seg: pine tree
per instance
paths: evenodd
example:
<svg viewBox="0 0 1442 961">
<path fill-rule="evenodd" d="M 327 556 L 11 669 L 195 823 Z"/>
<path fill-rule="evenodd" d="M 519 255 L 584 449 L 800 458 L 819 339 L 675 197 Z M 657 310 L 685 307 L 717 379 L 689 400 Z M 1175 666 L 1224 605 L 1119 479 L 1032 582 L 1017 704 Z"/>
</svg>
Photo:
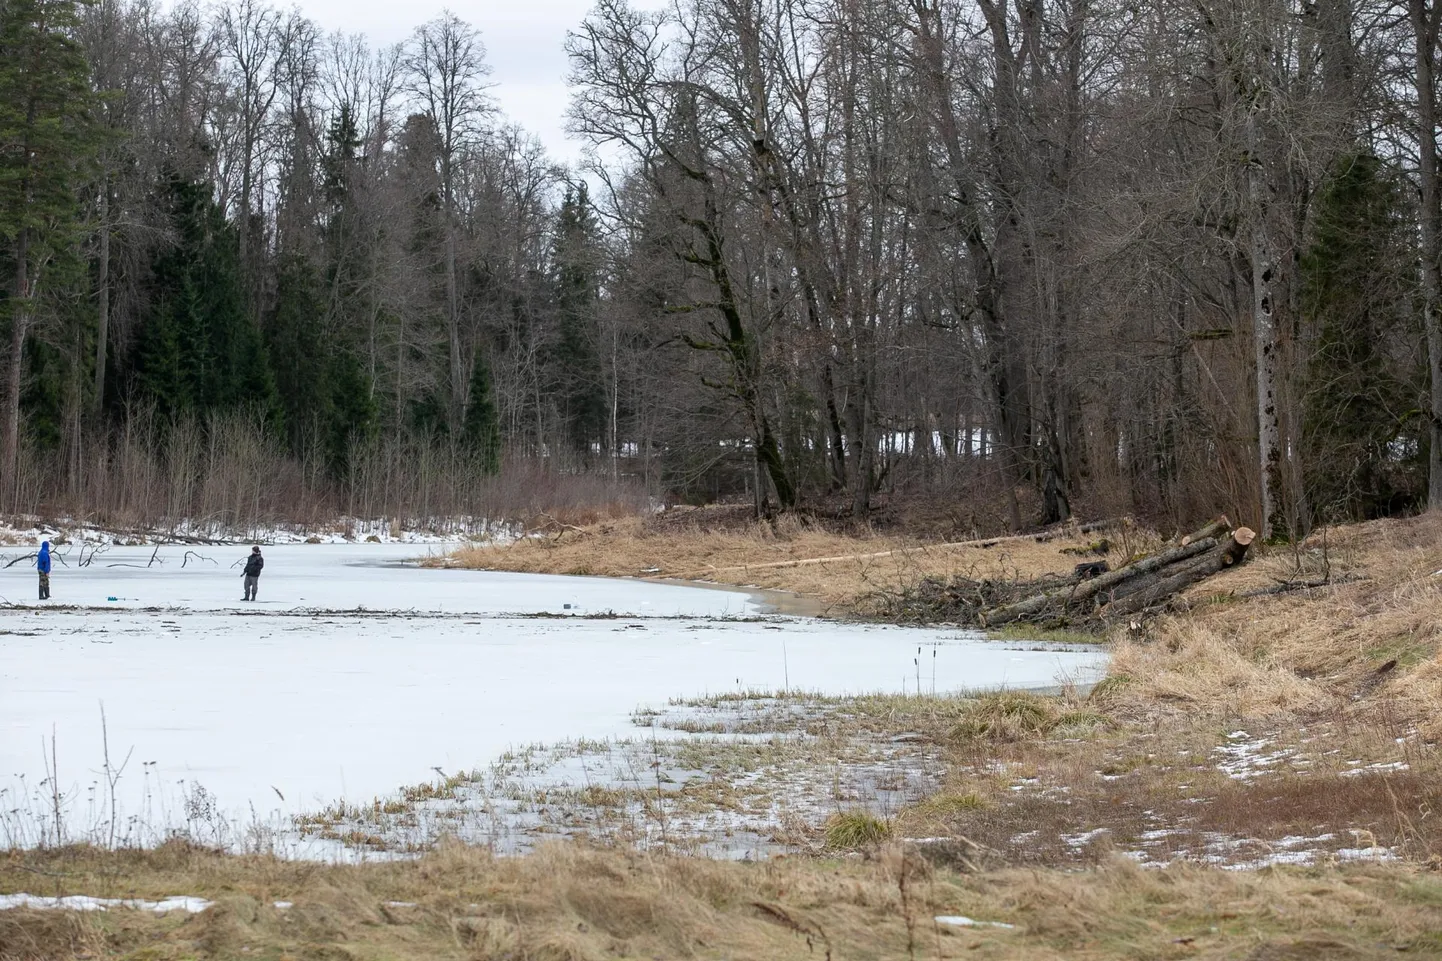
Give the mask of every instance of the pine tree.
<svg viewBox="0 0 1442 961">
<path fill-rule="evenodd" d="M 261 335 L 247 314 L 239 258 L 238 234 L 214 200 L 209 184 L 172 175 L 167 185 L 175 241 L 157 256 L 152 266 L 151 309 L 141 332 L 135 388 L 141 396 L 152 402 L 161 415 L 174 416 L 187 411 L 202 413 L 214 411 L 258 413 L 274 424 L 280 424 L 281 407 Z"/>
<path fill-rule="evenodd" d="M 478 352 L 475 358 L 469 385 L 469 401 L 465 414 L 463 429 L 463 436 L 467 445 L 478 457 L 485 473 L 493 475 L 499 472 L 500 466 L 501 443 L 498 411 L 494 400 L 489 368 L 483 355 Z"/>
<path fill-rule="evenodd" d="M 18 457 L 19 421 L 26 339 L 49 280 L 46 265 L 73 252 L 80 230 L 79 189 L 90 175 L 102 136 L 92 114 L 97 100 L 88 83 L 89 68 L 74 35 L 79 20 L 76 0 L 5 0 L 0 3 L 0 263 L 7 278 L 0 288 L 0 342 L 5 345 L 0 397 L 0 509 L 10 506 Z"/>
<path fill-rule="evenodd" d="M 1303 311 L 1309 326 L 1311 346 L 1302 408 L 1307 499 L 1331 520 L 1389 512 L 1400 506 L 1394 501 L 1420 495 L 1420 489 L 1407 492 L 1408 482 L 1396 442 L 1402 417 L 1415 393 L 1389 351 L 1387 332 L 1405 328 L 1410 282 L 1404 271 L 1406 247 L 1398 186 L 1377 156 L 1355 153 L 1341 159 L 1336 173 L 1318 200 L 1314 239 L 1302 259 Z M 1414 476 L 1420 477 L 1425 468 L 1414 450 Z"/>
<path fill-rule="evenodd" d="M 328 344 L 320 325 L 324 316 L 324 303 L 319 278 L 312 264 L 301 255 L 287 254 L 280 257 L 275 305 L 267 324 L 267 347 L 272 358 L 277 390 L 293 451 L 303 450 L 307 433 L 328 436 L 333 412 L 331 404 L 332 386 L 329 381 L 331 367 L 327 357 Z"/>
<path fill-rule="evenodd" d="M 371 384 L 359 360 L 350 351 L 336 350 L 329 357 L 330 416 L 325 435 L 327 457 L 332 475 L 343 480 L 349 473 L 350 453 L 354 444 L 372 439 L 378 431 L 378 410 Z"/>
<path fill-rule="evenodd" d="M 598 265 L 601 261 L 593 214 L 584 181 L 574 190 L 567 189 L 558 217 L 552 260 L 552 281 L 558 313 L 559 338 L 555 350 L 554 392 L 562 408 L 562 415 L 570 440 L 581 452 L 588 452 L 603 441 L 606 421 L 606 400 L 596 347 L 600 298 Z"/>
</svg>

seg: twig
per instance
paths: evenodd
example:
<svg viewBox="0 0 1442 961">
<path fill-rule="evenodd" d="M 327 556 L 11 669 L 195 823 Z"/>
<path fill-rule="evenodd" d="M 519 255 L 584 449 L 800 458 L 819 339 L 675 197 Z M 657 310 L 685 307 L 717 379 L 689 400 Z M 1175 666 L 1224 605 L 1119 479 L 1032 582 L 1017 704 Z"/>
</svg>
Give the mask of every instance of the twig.
<svg viewBox="0 0 1442 961">
<path fill-rule="evenodd" d="M 760 901 L 753 901 L 751 906 L 773 921 L 792 932 L 806 936 L 810 948 L 812 935 L 820 939 L 824 948 L 824 961 L 832 961 L 832 948 L 829 938 L 819 924 L 808 919 L 798 920 L 780 906 Z"/>
<path fill-rule="evenodd" d="M 107 784 L 110 813 L 109 833 L 107 845 L 107 850 L 114 850 L 114 845 L 117 815 L 116 802 L 116 786 L 133 754 L 133 746 L 117 769 L 112 766 L 108 748 L 108 728 L 103 701 L 100 701 L 100 709 L 102 724 L 102 737 L 104 766 L 103 771 Z"/>
</svg>

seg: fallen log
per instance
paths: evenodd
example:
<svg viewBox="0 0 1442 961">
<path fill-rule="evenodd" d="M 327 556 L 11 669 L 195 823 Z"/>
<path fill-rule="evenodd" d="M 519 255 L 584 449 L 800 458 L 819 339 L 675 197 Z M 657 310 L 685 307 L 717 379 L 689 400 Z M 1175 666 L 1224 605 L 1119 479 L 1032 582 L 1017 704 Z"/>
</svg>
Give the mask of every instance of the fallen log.
<svg viewBox="0 0 1442 961">
<path fill-rule="evenodd" d="M 1207 538 L 1221 538 L 1231 530 L 1231 524 L 1227 516 L 1224 515 L 1210 522 L 1190 534 L 1183 536 L 1178 543 L 1182 546 Z"/>
<path fill-rule="evenodd" d="M 1108 619 L 1144 611 L 1160 604 L 1204 579 L 1242 562 L 1255 538 L 1255 534 L 1251 529 L 1243 527 L 1237 529 L 1220 547 L 1177 569 L 1169 571 L 1142 589 L 1130 592 L 1111 601 L 1101 608 L 1101 617 Z"/>
<path fill-rule="evenodd" d="M 981 618 L 983 627 L 993 627 L 1035 617 L 1056 608 L 1058 612 L 1076 607 L 1100 593 L 1109 591 L 1129 579 L 1150 574 L 1195 557 L 1218 546 L 1215 539 L 1205 538 L 1189 544 L 1170 549 L 1093 578 L 1074 582 L 1061 588 L 1029 597 L 1023 600 L 984 612 Z"/>
</svg>

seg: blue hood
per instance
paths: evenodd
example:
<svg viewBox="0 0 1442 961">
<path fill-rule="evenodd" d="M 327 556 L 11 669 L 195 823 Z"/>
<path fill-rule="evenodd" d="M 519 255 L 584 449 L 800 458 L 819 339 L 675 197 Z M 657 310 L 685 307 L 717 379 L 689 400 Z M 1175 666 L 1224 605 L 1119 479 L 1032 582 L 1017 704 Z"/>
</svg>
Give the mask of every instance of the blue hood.
<svg viewBox="0 0 1442 961">
<path fill-rule="evenodd" d="M 43 541 L 39 551 L 39 558 L 43 561 L 49 561 L 50 545 L 48 541 Z"/>
</svg>

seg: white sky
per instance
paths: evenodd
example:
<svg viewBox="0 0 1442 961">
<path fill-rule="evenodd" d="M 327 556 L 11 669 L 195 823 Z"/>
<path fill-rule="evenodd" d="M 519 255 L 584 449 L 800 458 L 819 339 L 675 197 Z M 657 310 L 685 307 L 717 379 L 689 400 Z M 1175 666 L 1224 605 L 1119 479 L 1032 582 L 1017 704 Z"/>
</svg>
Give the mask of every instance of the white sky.
<svg viewBox="0 0 1442 961">
<path fill-rule="evenodd" d="M 555 160 L 572 163 L 579 158 L 583 144 L 565 137 L 564 116 L 568 101 L 565 84 L 568 65 L 563 46 L 567 31 L 579 25 L 595 0 L 449 0 L 414 0 L 398 3 L 381 0 L 295 0 L 299 9 L 328 32 L 364 33 L 374 48 L 405 40 L 417 26 L 439 15 L 446 8 L 479 29 L 491 68 L 492 94 L 507 117 L 539 137 Z"/>
</svg>

